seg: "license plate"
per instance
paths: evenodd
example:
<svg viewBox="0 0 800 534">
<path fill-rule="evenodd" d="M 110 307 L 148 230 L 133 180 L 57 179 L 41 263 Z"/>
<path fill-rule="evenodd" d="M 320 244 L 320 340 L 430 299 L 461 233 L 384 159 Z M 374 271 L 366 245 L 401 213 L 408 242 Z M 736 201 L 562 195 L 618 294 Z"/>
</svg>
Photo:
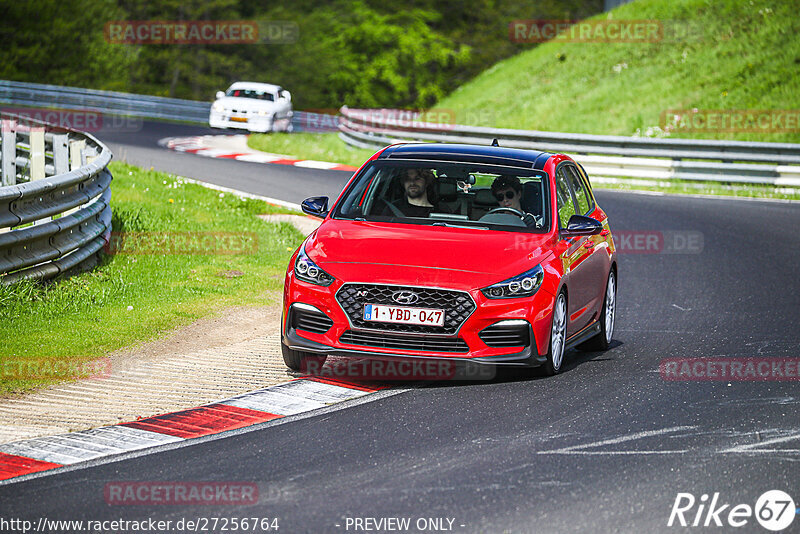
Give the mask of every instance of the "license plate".
<svg viewBox="0 0 800 534">
<path fill-rule="evenodd" d="M 438 309 L 416 308 L 366 304 L 364 310 L 364 321 L 436 326 L 444 326 L 444 310 Z"/>
<path fill-rule="evenodd" d="M 246 123 L 248 120 L 247 118 L 241 117 L 231 117 L 231 119 L 230 120 L 234 122 L 242 122 Z"/>
</svg>

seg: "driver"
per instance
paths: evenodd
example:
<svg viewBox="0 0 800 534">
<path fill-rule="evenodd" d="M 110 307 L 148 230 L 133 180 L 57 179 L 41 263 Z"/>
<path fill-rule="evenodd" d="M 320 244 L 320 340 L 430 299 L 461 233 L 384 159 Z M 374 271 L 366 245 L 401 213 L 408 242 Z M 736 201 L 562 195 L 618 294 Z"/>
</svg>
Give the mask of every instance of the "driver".
<svg viewBox="0 0 800 534">
<path fill-rule="evenodd" d="M 500 207 L 510 208 L 522 212 L 521 201 L 522 186 L 519 177 L 507 175 L 500 175 L 494 181 L 491 186 L 491 191 L 497 200 Z"/>
<path fill-rule="evenodd" d="M 403 189 L 404 195 L 400 201 L 387 205 L 383 214 L 404 217 L 428 217 L 436 208 L 429 197 L 435 177 L 432 171 L 428 169 L 411 168 L 405 170 L 400 177 L 400 183 Z"/>
</svg>

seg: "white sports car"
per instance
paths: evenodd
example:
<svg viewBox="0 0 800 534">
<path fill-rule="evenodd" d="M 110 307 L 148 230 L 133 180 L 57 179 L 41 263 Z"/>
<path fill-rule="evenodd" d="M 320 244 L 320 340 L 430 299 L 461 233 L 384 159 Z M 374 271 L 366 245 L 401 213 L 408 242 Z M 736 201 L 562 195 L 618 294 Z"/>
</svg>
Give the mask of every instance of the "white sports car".
<svg viewBox="0 0 800 534">
<path fill-rule="evenodd" d="M 291 121 L 293 113 L 290 93 L 279 86 L 270 84 L 251 82 L 235 82 L 224 92 L 217 92 L 215 101 L 212 105 L 209 116 L 209 125 L 213 128 L 231 128 L 244 129 L 254 132 L 267 132 L 284 131 L 288 132 L 292 130 Z"/>
</svg>

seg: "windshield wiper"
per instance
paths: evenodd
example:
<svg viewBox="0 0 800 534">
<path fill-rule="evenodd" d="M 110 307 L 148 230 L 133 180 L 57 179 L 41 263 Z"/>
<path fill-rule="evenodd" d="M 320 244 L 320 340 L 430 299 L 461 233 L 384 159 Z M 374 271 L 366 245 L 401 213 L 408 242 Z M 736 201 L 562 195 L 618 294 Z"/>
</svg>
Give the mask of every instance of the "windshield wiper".
<svg viewBox="0 0 800 534">
<path fill-rule="evenodd" d="M 475 229 L 488 230 L 489 228 L 485 226 L 460 225 L 452 224 L 444 222 L 436 222 L 431 224 L 434 226 L 441 226 L 454 228 L 471 229 Z"/>
</svg>

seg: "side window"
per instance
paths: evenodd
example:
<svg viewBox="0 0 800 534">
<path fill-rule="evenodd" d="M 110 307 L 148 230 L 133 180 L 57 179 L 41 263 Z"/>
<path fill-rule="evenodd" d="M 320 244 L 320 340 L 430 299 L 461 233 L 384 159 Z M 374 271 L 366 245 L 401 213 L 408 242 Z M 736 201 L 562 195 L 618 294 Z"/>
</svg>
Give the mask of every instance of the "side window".
<svg viewBox="0 0 800 534">
<path fill-rule="evenodd" d="M 561 228 L 566 228 L 570 217 L 576 213 L 569 187 L 565 167 L 562 166 L 557 169 L 556 176 L 556 185 L 557 207 L 560 225 Z"/>
<path fill-rule="evenodd" d="M 569 177 L 570 184 L 574 193 L 577 204 L 577 213 L 583 215 L 587 215 L 591 208 L 591 199 L 581 178 L 576 167 L 570 165 L 565 167 L 566 170 Z"/>
</svg>

